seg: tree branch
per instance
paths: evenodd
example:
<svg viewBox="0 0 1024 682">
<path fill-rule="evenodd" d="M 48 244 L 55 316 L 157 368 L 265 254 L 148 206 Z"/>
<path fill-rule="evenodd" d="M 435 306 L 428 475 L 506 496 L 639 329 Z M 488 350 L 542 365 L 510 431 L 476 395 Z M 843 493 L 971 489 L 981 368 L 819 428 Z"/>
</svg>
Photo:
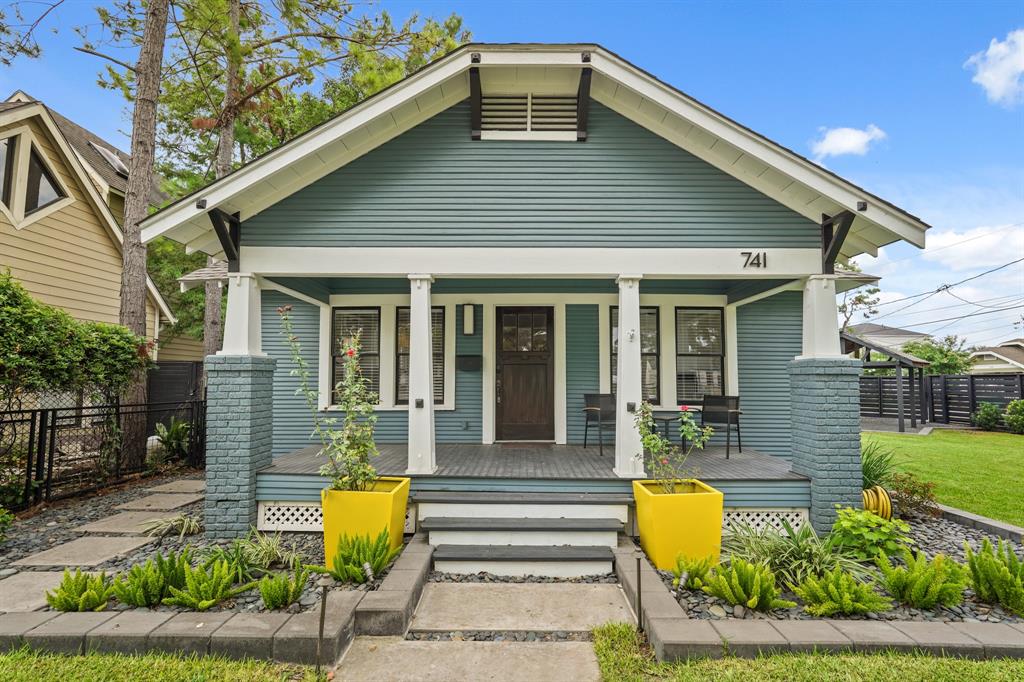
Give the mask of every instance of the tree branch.
<svg viewBox="0 0 1024 682">
<path fill-rule="evenodd" d="M 93 55 L 109 61 L 129 71 L 133 72 L 137 71 L 134 66 L 111 56 L 97 51 L 91 48 L 86 47 L 76 46 L 75 50 L 83 53 Z"/>
</svg>

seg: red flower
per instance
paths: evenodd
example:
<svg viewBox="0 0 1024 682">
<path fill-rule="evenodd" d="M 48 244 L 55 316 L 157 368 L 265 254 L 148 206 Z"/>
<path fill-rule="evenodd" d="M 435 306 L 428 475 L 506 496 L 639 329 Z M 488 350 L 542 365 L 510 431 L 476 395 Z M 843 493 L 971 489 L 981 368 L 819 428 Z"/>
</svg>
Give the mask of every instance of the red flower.
<svg viewBox="0 0 1024 682">
<path fill-rule="evenodd" d="M 347 350 L 346 353 L 349 357 L 351 357 L 355 355 L 355 353 L 354 349 L 351 349 L 351 348 Z"/>
<path fill-rule="evenodd" d="M 689 411 L 689 407 L 687 405 L 684 405 L 680 406 L 680 411 L 684 412 L 688 412 Z"/>
<path fill-rule="evenodd" d="M 661 464 L 663 465 L 667 465 L 669 461 L 667 458 L 662 458 L 661 460 Z"/>
</svg>

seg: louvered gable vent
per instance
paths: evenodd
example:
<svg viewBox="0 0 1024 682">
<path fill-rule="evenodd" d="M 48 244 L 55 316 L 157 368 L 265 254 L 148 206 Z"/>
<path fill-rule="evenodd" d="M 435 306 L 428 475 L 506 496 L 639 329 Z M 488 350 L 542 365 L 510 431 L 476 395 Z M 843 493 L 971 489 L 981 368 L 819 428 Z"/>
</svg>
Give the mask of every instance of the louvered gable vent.
<svg viewBox="0 0 1024 682">
<path fill-rule="evenodd" d="M 555 131 L 575 132 L 577 128 L 577 96 L 530 95 L 519 95 L 483 96 L 481 100 L 481 130 L 486 131 L 523 132 Z"/>
</svg>

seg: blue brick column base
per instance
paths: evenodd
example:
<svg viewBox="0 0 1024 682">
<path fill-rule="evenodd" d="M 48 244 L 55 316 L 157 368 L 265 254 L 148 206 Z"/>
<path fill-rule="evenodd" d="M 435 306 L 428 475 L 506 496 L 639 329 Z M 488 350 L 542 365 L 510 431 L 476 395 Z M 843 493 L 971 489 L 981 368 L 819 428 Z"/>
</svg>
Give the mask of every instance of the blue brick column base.
<svg viewBox="0 0 1024 682">
<path fill-rule="evenodd" d="M 844 358 L 806 358 L 790 362 L 792 418 L 792 470 L 811 478 L 810 522 L 819 533 L 828 532 L 836 517 L 835 505 L 860 508 L 862 483 L 860 456 L 859 378 L 861 371 L 861 361 Z"/>
<path fill-rule="evenodd" d="M 218 539 L 243 537 L 256 522 L 256 472 L 272 462 L 272 402 L 273 374 L 276 361 L 268 357 L 212 355 L 205 358 L 207 379 L 206 488 L 204 519 L 206 537 Z"/>
</svg>

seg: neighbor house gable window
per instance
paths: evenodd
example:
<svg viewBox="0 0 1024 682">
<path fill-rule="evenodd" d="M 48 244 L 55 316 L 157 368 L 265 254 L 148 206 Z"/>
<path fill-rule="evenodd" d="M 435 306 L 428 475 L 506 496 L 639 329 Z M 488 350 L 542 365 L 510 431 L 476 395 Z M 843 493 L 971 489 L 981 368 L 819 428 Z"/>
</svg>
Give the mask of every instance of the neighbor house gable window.
<svg viewBox="0 0 1024 682">
<path fill-rule="evenodd" d="M 359 343 L 359 365 L 361 373 L 369 382 L 369 389 L 379 396 L 380 388 L 380 308 L 364 307 L 362 308 L 334 308 L 332 312 L 332 333 L 331 344 L 332 366 L 332 388 L 337 386 L 344 376 L 345 350 L 357 336 Z"/>
<path fill-rule="evenodd" d="M 724 385 L 724 311 L 720 308 L 675 308 L 676 336 L 676 383 L 678 403 L 700 403 L 705 395 L 723 395 Z"/>
<path fill-rule="evenodd" d="M 640 306 L 641 377 L 642 399 L 647 402 L 656 405 L 660 404 L 660 327 L 658 307 Z M 610 310 L 611 354 L 611 380 L 612 392 L 616 393 L 617 385 L 619 325 L 618 306 L 612 306 Z"/>
<path fill-rule="evenodd" d="M 45 165 L 37 150 L 33 147 L 30 151 L 29 158 L 26 189 L 25 210 L 26 215 L 33 213 L 65 197 L 64 193 L 50 171 Z"/>
<path fill-rule="evenodd" d="M 2 202 L 10 210 L 12 206 L 11 199 L 11 195 L 14 171 L 14 166 L 17 154 L 16 145 L 16 137 L 11 136 L 0 141 L 0 189 Z"/>
<path fill-rule="evenodd" d="M 397 307 L 396 315 L 395 404 L 404 405 L 409 403 L 410 307 Z M 445 350 L 444 346 L 445 334 L 445 310 L 443 306 L 431 307 L 431 336 L 433 391 L 434 404 L 443 404 L 445 388 Z"/>
</svg>

